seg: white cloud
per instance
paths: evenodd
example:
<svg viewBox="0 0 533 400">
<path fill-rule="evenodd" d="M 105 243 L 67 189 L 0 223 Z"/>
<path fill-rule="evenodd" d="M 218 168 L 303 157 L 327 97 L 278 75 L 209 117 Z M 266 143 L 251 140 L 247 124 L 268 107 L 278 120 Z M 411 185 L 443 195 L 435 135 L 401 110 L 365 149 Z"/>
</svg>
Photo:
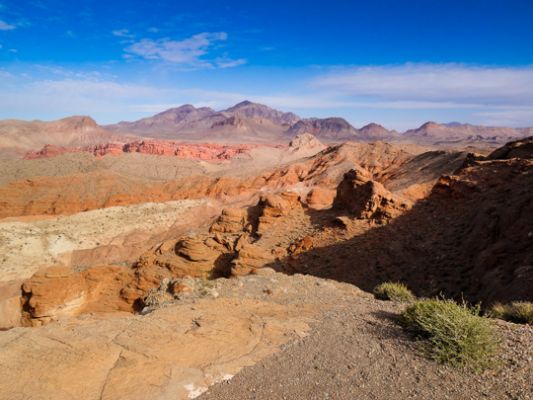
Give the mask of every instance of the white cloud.
<svg viewBox="0 0 533 400">
<path fill-rule="evenodd" d="M 533 66 L 523 67 L 507 67 L 473 66 L 458 64 L 407 64 L 395 66 L 377 66 L 359 67 L 346 70 L 335 71 L 317 78 L 312 82 L 315 88 L 334 91 L 345 96 L 373 98 L 382 100 L 407 102 L 411 101 L 456 103 L 511 104 L 533 103 Z"/>
<path fill-rule="evenodd" d="M 134 120 L 182 104 L 189 103 L 199 106 L 207 106 L 220 110 L 246 99 L 286 111 L 292 111 L 300 115 L 321 117 L 338 116 L 346 118 L 357 127 L 372 121 L 380 123 L 390 128 L 403 129 L 415 127 L 428 120 L 435 120 L 440 122 L 457 121 L 500 126 L 533 126 L 533 102 L 524 93 L 528 90 L 520 92 L 512 79 L 508 81 L 515 89 L 507 93 L 520 93 L 515 97 L 509 95 L 498 98 L 495 93 L 485 98 L 480 95 L 465 97 L 463 88 L 452 90 L 450 85 L 438 82 L 441 88 L 447 87 L 448 95 L 428 96 L 427 91 L 419 89 L 411 79 L 413 90 L 405 89 L 404 96 L 392 83 L 390 88 L 368 86 L 363 93 L 374 90 L 372 95 L 362 95 L 350 88 L 324 83 L 324 78 L 330 79 L 336 74 L 349 72 L 353 74 L 354 70 L 333 72 L 313 78 L 289 79 L 284 77 L 272 78 L 266 86 L 255 86 L 253 82 L 262 77 L 255 75 L 242 77 L 220 70 L 215 73 L 229 78 L 223 85 L 206 84 L 190 73 L 186 86 L 163 79 L 146 81 L 142 80 L 122 81 L 105 69 L 93 70 L 71 70 L 60 66 L 32 64 L 29 77 L 18 70 L 0 69 L 0 118 L 34 118 L 53 119 L 75 114 L 91 115 L 103 124 L 123 120 Z M 212 68 L 221 68 L 228 59 L 214 57 L 208 61 Z M 508 72 L 512 76 L 514 70 L 528 70 L 511 68 Z M 224 91 L 224 86 L 236 88 Z M 159 64 L 151 71 L 158 71 Z M 472 92 L 475 82 L 469 87 Z M 393 67 L 372 67 L 384 69 Z"/>
<path fill-rule="evenodd" d="M 215 65 L 220 68 L 231 68 L 246 64 L 247 60 L 243 58 L 238 59 L 218 58 L 216 59 L 215 60 Z"/>
<path fill-rule="evenodd" d="M 216 44 L 227 40 L 228 35 L 224 32 L 205 32 L 193 36 L 183 40 L 172 40 L 168 38 L 158 39 L 143 39 L 134 43 L 125 49 L 127 54 L 134 55 L 149 60 L 155 60 L 162 61 L 173 64 L 197 68 L 229 68 L 244 64 L 247 61 L 243 59 L 234 60 L 225 57 L 212 59 L 207 56 Z"/>
<path fill-rule="evenodd" d="M 12 30 L 16 28 L 16 25 L 11 24 L 4 21 L 5 20 L 0 20 L 0 31 L 7 31 Z"/>
<path fill-rule="evenodd" d="M 125 84 L 112 81 L 84 79 L 69 79 L 60 80 L 49 80 L 39 81 L 29 85 L 29 89 L 44 96 L 52 96 L 76 98 L 115 99 L 140 98 L 160 94 L 158 89 L 148 86 L 133 84 Z"/>
<path fill-rule="evenodd" d="M 111 32 L 114 36 L 131 39 L 135 37 L 128 29 L 116 29 L 118 30 L 114 30 Z"/>
<path fill-rule="evenodd" d="M 2 78 L 0 90 L 0 107 L 2 118 L 55 119 L 70 115 L 90 115 L 94 117 L 100 122 L 114 122 L 119 119 L 131 117 L 131 105 L 143 101 L 156 103 L 158 100 L 169 101 L 169 95 L 166 90 L 167 89 L 132 83 L 124 83 L 96 78 L 70 78 L 48 79 L 29 81 L 30 78 L 18 75 L 10 80 Z M 72 72 L 72 76 L 85 74 Z M 0 77 L 4 78 L 4 74 L 0 72 Z"/>
</svg>

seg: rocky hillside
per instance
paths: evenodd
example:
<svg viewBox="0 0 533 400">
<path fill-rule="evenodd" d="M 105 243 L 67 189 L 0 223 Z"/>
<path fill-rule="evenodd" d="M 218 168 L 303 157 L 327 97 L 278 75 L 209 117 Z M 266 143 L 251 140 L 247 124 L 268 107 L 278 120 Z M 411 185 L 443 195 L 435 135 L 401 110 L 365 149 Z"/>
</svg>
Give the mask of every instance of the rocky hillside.
<svg viewBox="0 0 533 400">
<path fill-rule="evenodd" d="M 134 122 L 129 122 L 123 121 L 113 125 L 109 125 L 104 128 L 114 132 L 126 132 L 135 134 L 146 135 L 152 132 L 162 134 L 167 133 L 174 134 L 203 119 L 215 116 L 217 113 L 210 108 L 204 107 L 196 108 L 189 104 L 178 107 L 169 109 L 150 117 L 141 119 Z"/>
<path fill-rule="evenodd" d="M 427 198 L 414 204 L 409 210 L 382 227 L 370 229 L 358 223 L 343 221 L 345 232 L 332 227 L 313 238 L 314 250 L 301 255 L 298 263 L 292 262 L 291 267 L 297 271 L 354 283 L 359 287 L 369 290 L 382 281 L 403 281 L 420 295 L 433 296 L 439 293 L 488 305 L 497 301 L 532 300 L 533 274 L 531 267 L 533 261 L 531 225 L 527 222 L 533 220 L 531 196 L 528 190 L 533 184 L 533 155 L 531 151 L 532 138 L 506 146 L 512 153 L 500 149 L 487 158 L 471 158 L 454 173 L 440 178 Z M 342 211 L 355 200 L 355 193 L 370 193 L 374 198 L 373 204 L 388 206 L 380 213 L 396 211 L 399 203 L 390 193 L 364 183 L 369 178 L 355 179 L 358 175 L 350 172 L 339 189 L 349 187 L 337 193 L 344 200 L 340 203 L 339 214 L 349 216 Z M 361 205 L 357 203 L 350 208 L 360 213 Z M 388 189 L 396 193 L 394 185 L 387 185 Z"/>
<path fill-rule="evenodd" d="M 50 122 L 36 121 L 0 120 L 0 149 L 16 149 L 23 153 L 29 150 L 36 150 L 41 148 L 46 145 L 67 146 L 86 146 L 122 140 L 122 136 L 112 134 L 101 127 L 91 118 L 86 116 L 76 116 Z"/>
</svg>

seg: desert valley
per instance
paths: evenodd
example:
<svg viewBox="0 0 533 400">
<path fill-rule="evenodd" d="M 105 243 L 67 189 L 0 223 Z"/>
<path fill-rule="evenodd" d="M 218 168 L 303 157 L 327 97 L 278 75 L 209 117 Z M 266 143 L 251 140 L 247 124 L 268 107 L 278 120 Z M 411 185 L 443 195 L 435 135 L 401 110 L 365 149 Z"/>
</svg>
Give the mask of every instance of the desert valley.
<svg viewBox="0 0 533 400">
<path fill-rule="evenodd" d="M 71 117 L 52 122 L 4 120 L 0 122 L 1 168 L 0 187 L 0 333 L 2 398 L 109 399 L 186 398 L 312 398 L 315 385 L 333 398 L 478 398 L 481 392 L 492 398 L 530 399 L 533 355 L 531 326 L 491 319 L 504 350 L 496 354 L 498 367 L 482 372 L 468 372 L 432 361 L 417 350 L 418 343 L 396 323 L 404 304 L 376 299 L 372 290 L 382 282 L 402 282 L 419 298 L 439 297 L 481 305 L 484 315 L 495 305 L 533 301 L 533 202 L 533 129 L 491 128 L 467 125 L 429 123 L 400 134 L 373 123 L 357 130 L 342 118 L 306 119 L 246 101 L 220 112 L 186 105 L 138 121 L 100 127 L 91 117 Z M 262 379 L 268 373 L 276 379 Z"/>
<path fill-rule="evenodd" d="M 532 0 L 380 0 L 282 1 L 0 0 L 0 400 L 533 400 L 533 17 Z"/>
</svg>

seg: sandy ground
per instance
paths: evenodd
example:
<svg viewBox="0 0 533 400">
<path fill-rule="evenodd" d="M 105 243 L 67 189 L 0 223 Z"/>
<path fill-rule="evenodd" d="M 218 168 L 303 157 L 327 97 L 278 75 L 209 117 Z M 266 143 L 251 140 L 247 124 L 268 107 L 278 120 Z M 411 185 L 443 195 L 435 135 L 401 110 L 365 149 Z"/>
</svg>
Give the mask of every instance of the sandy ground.
<svg viewBox="0 0 533 400">
<path fill-rule="evenodd" d="M 21 221 L 6 220 L 0 221 L 0 282 L 28 278 L 41 268 L 53 265 L 71 265 L 72 254 L 78 251 L 92 249 L 108 245 L 123 246 L 133 242 L 146 240 L 146 234 L 151 237 L 169 230 L 175 223 L 186 222 L 193 212 L 213 205 L 206 200 L 184 200 L 161 203 L 147 203 L 130 206 L 121 206 L 89 211 L 67 216 L 25 219 Z"/>
</svg>

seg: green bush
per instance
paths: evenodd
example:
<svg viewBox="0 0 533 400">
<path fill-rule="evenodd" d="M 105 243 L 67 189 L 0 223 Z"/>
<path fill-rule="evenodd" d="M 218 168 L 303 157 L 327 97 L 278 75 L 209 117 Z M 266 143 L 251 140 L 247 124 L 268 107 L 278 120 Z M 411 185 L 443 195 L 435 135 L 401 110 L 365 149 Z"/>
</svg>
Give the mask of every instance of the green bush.
<svg viewBox="0 0 533 400">
<path fill-rule="evenodd" d="M 416 302 L 403 312 L 401 321 L 403 326 L 409 331 L 414 332 L 419 338 L 424 339 L 423 347 L 430 357 L 440 362 L 463 368 L 479 371 L 491 366 L 499 347 L 499 343 L 494 328 L 488 319 L 479 315 L 480 307 L 470 308 L 464 304 L 460 305 L 451 300 L 431 299 L 425 299 Z"/>
<path fill-rule="evenodd" d="M 507 304 L 495 304 L 489 311 L 488 315 L 495 318 L 499 318 L 504 320 L 517 323 L 528 324 L 533 325 L 533 302 L 518 301 Z"/>
<path fill-rule="evenodd" d="M 411 291 L 402 283 L 388 282 L 384 282 L 374 288 L 374 293 L 375 297 L 382 300 L 403 301 L 412 301 L 416 298 Z"/>
</svg>

